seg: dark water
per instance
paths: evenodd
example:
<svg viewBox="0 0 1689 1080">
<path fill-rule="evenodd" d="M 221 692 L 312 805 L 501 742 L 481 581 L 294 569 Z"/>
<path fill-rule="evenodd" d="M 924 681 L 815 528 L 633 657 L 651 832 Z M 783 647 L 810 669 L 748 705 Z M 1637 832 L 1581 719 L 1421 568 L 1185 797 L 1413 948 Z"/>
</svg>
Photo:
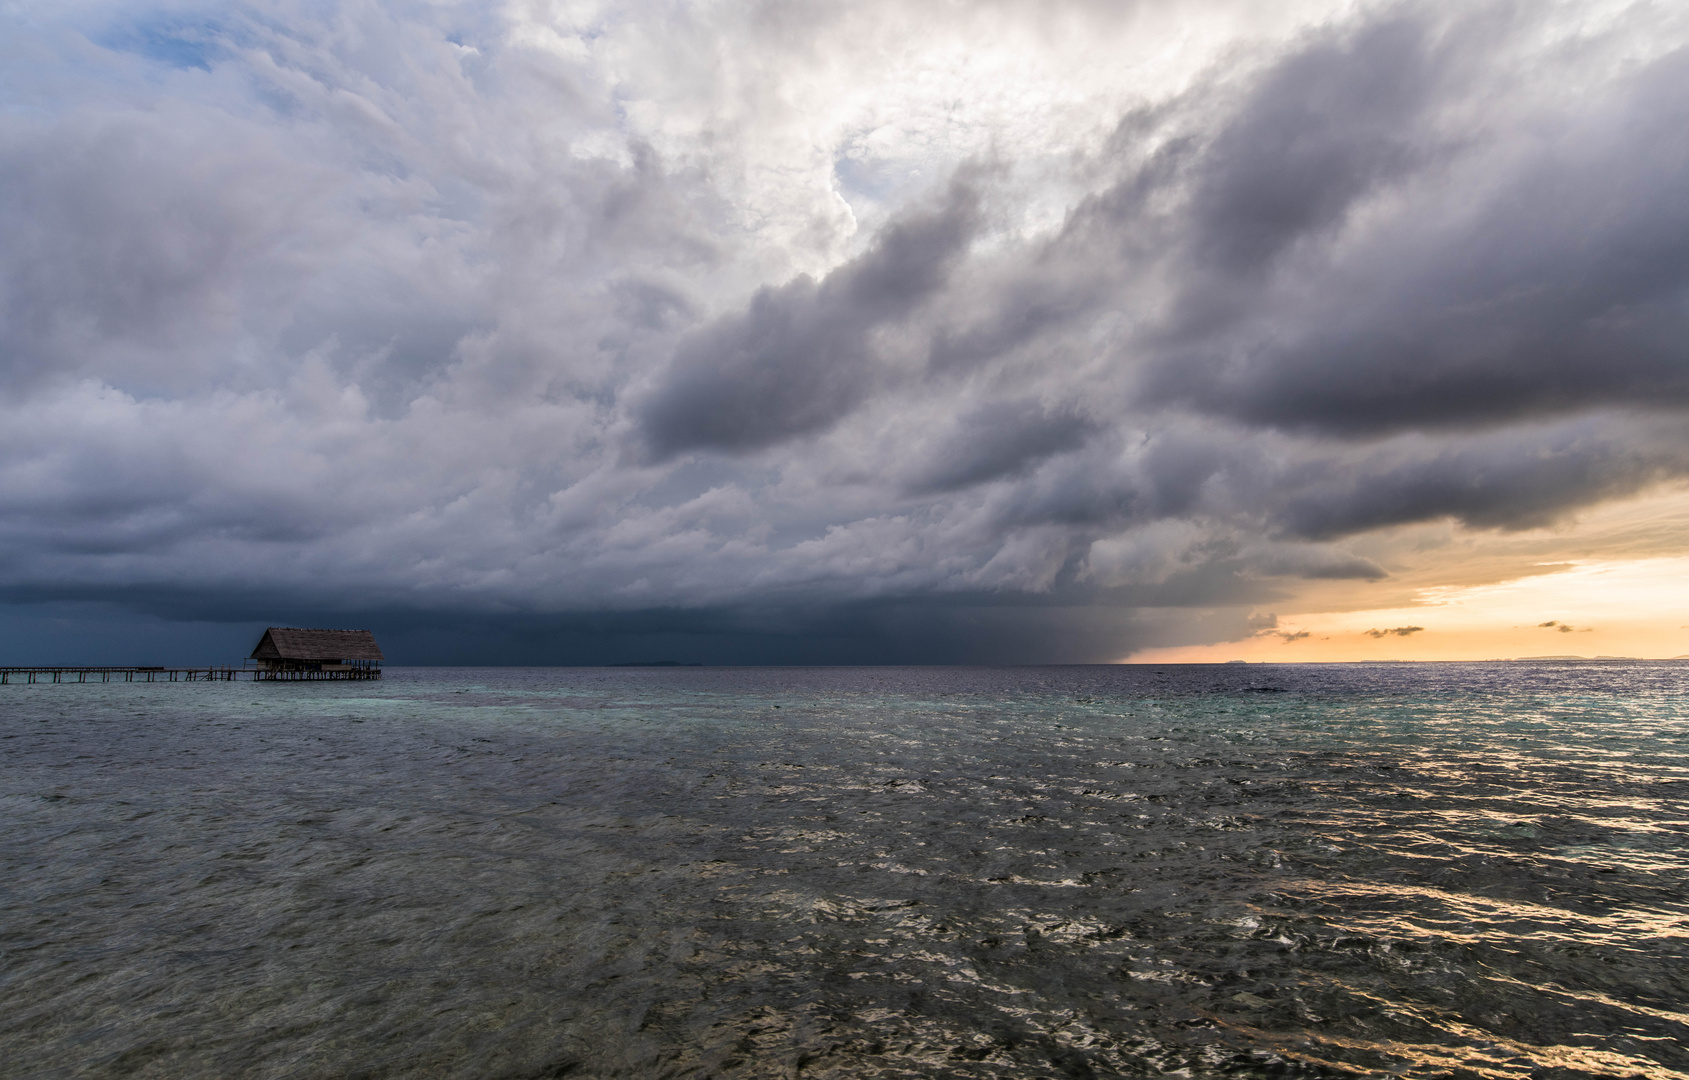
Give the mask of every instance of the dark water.
<svg viewBox="0 0 1689 1080">
<path fill-rule="evenodd" d="M 1689 1077 L 1689 664 L 1567 664 L 999 669 L 399 670 L 379 684 L 117 684 L 0 687 L 0 1073 L 7 1077 L 1212 1077 Z"/>
</svg>

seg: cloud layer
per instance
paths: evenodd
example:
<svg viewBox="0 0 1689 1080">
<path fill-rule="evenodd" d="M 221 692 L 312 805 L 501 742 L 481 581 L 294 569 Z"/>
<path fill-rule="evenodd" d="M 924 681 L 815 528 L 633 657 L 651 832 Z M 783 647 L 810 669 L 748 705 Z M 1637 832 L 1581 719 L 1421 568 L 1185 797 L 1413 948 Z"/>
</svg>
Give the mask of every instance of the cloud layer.
<svg viewBox="0 0 1689 1080">
<path fill-rule="evenodd" d="M 275 610 L 576 627 L 623 619 L 628 633 L 730 633 L 811 641 L 802 658 L 1108 659 L 1145 644 L 1249 635 L 1248 611 L 1298 581 L 1379 581 L 1388 571 L 1354 542 L 1400 525 L 1449 520 L 1473 529 L 1531 529 L 1689 475 L 1689 31 L 1669 5 L 1544 4 L 1182 5 L 768 5 L 179 3 L 12 5 L 0 23 L 0 593 L 21 604 L 103 597 L 172 617 L 255 619 Z"/>
</svg>

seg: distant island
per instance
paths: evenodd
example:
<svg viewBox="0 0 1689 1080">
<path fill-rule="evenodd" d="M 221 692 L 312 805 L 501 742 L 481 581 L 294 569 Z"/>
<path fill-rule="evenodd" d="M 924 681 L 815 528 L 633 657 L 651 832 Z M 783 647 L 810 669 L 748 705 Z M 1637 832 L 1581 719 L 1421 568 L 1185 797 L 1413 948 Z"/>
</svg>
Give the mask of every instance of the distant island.
<svg viewBox="0 0 1689 1080">
<path fill-rule="evenodd" d="M 695 662 L 685 663 L 674 660 L 658 660 L 656 661 L 628 662 L 610 664 L 606 666 L 618 668 L 645 667 L 700 667 L 704 664 Z"/>
</svg>

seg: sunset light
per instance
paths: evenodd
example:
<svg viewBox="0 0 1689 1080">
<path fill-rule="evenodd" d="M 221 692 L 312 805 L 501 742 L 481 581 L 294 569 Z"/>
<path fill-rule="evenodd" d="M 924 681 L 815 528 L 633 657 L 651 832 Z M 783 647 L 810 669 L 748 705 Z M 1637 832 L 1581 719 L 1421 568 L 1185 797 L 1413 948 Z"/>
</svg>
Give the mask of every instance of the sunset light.
<svg viewBox="0 0 1689 1080">
<path fill-rule="evenodd" d="M 1239 641 L 1204 646 L 1145 650 L 1129 657 L 1137 663 L 1211 663 L 1239 659 L 1256 662 L 1510 659 L 1549 656 L 1656 658 L 1689 657 L 1689 556 L 1617 562 L 1573 562 L 1545 567 L 1545 572 L 1494 584 L 1470 586 L 1432 586 L 1421 591 L 1416 603 L 1399 607 L 1304 613 L 1276 618 L 1275 624 Z"/>
</svg>

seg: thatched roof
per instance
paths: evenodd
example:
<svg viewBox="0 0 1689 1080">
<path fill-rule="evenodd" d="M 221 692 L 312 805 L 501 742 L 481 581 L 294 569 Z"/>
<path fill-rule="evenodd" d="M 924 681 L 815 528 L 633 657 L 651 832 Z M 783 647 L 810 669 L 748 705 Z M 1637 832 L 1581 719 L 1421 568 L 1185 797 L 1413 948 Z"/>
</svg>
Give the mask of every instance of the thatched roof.
<svg viewBox="0 0 1689 1080">
<path fill-rule="evenodd" d="M 267 629 L 251 655 L 251 659 L 330 660 L 381 660 L 385 658 L 369 630 L 313 629 L 272 627 Z"/>
</svg>

